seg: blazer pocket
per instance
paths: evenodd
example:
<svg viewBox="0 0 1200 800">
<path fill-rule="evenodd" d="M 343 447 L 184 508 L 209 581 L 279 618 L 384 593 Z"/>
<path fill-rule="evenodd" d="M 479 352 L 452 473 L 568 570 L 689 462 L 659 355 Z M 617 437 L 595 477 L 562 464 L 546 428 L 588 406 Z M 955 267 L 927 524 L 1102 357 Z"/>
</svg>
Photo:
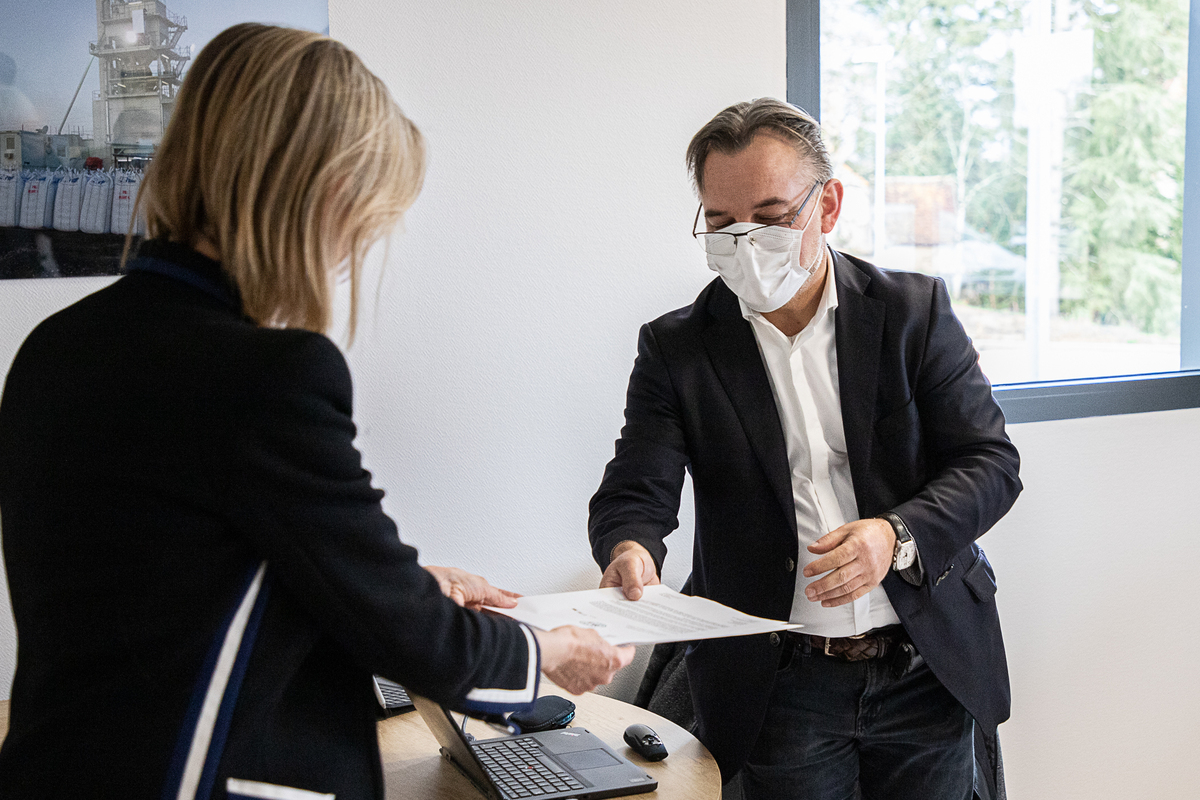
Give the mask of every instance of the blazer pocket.
<svg viewBox="0 0 1200 800">
<path fill-rule="evenodd" d="M 335 800 L 335 795 L 331 793 L 323 793 L 275 784 L 257 781 L 228 778 L 226 782 L 227 797 L 233 800 Z"/>
<path fill-rule="evenodd" d="M 996 594 L 997 586 L 994 572 L 983 550 L 980 549 L 977 558 L 964 575 L 963 581 L 977 602 L 982 603 L 990 602 Z"/>
<path fill-rule="evenodd" d="M 900 432 L 911 429 L 917 425 L 915 397 L 909 399 L 907 403 L 894 411 L 890 412 L 875 423 L 875 433 L 881 439 L 886 439 Z"/>
</svg>

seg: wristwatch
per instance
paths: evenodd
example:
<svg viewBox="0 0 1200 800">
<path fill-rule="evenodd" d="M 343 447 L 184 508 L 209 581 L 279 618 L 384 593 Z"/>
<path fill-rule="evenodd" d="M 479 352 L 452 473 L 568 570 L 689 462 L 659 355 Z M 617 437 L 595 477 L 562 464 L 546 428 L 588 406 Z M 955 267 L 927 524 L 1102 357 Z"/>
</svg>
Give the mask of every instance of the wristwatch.
<svg viewBox="0 0 1200 800">
<path fill-rule="evenodd" d="M 887 522 L 892 526 L 896 539 L 893 554 L 892 567 L 904 580 L 913 585 L 920 585 L 923 577 L 923 570 L 919 560 L 919 555 L 915 541 L 903 520 L 896 513 L 886 512 L 875 517 Z"/>
</svg>

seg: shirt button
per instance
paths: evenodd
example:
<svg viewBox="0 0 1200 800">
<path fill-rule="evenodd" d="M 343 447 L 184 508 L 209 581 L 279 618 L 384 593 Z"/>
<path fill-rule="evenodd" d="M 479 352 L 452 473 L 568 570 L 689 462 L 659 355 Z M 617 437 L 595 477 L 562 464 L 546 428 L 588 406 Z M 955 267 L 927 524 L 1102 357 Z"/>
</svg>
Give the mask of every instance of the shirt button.
<svg viewBox="0 0 1200 800">
<path fill-rule="evenodd" d="M 780 637 L 778 633 L 771 633 L 769 638 L 771 646 L 778 647 L 780 643 Z"/>
<path fill-rule="evenodd" d="M 795 568 L 795 562 L 792 558 L 788 558 L 785 563 L 785 568 L 788 573 L 792 572 Z"/>
</svg>

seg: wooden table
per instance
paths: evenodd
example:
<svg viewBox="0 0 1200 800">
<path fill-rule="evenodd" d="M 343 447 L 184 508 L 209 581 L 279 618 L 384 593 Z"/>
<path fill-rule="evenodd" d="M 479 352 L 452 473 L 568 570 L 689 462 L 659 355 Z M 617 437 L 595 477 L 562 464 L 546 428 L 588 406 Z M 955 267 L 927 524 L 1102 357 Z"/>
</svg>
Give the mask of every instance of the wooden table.
<svg viewBox="0 0 1200 800">
<path fill-rule="evenodd" d="M 643 768 L 659 782 L 657 791 L 634 796 L 648 800 L 719 800 L 721 793 L 720 775 L 715 761 L 704 746 L 684 729 L 648 711 L 614 699 L 591 693 L 578 697 L 568 695 L 543 678 L 541 693 L 554 693 L 567 697 L 577 704 L 577 717 L 571 725 L 588 729 L 615 750 Z M 415 711 L 379 722 L 378 731 L 388 800 L 478 800 L 482 797 L 457 769 L 440 757 L 438 743 Z M 666 760 L 655 763 L 646 762 L 623 743 L 623 729 L 635 722 L 646 723 L 657 732 L 670 754 Z M 0 701 L 0 742 L 8 729 L 9 701 Z M 472 721 L 467 729 L 481 738 L 488 738 L 490 730 L 482 722 Z"/>
</svg>

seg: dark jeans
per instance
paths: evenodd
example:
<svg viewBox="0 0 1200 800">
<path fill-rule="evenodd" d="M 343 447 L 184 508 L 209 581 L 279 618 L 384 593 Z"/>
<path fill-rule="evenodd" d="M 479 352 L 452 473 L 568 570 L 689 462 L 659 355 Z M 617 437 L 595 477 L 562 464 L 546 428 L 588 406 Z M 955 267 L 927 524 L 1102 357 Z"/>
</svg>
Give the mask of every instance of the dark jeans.
<svg viewBox="0 0 1200 800">
<path fill-rule="evenodd" d="M 758 740 L 742 775 L 745 800 L 971 800 L 974 793 L 973 720 L 921 660 L 904 675 L 894 676 L 890 658 L 847 662 L 797 644 L 776 675 L 767 715 Z"/>
</svg>

